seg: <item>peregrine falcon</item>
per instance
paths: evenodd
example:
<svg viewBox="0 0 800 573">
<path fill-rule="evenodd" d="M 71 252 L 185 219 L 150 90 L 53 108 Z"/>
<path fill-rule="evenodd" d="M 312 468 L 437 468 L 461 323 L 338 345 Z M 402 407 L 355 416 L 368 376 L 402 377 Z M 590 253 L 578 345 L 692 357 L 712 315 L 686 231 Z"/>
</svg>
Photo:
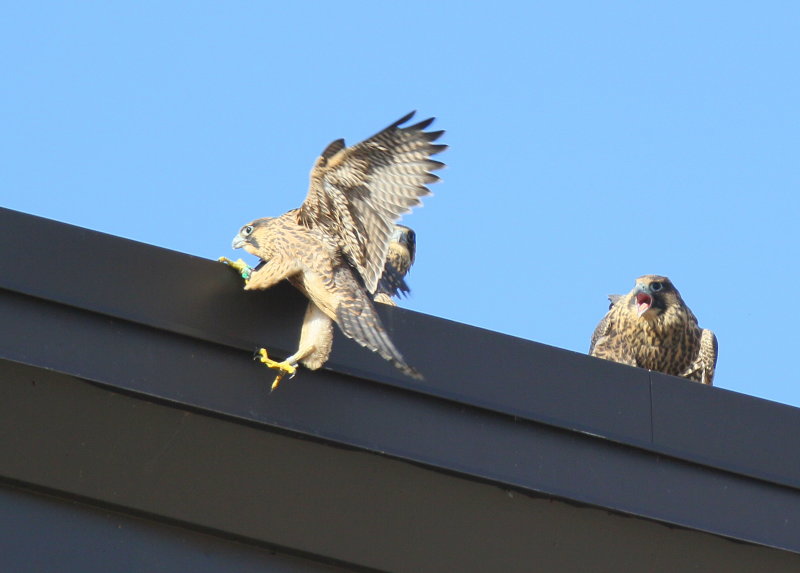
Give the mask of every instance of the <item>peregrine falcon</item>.
<svg viewBox="0 0 800 573">
<path fill-rule="evenodd" d="M 413 230 L 405 226 L 397 224 L 392 234 L 383 273 L 374 296 L 374 301 L 396 306 L 392 298 L 402 295 L 406 297 L 410 290 L 404 278 L 415 261 L 416 235 Z"/>
<path fill-rule="evenodd" d="M 592 334 L 589 355 L 678 376 L 712 386 L 716 366 L 718 345 L 716 337 L 711 330 L 699 328 L 697 319 L 682 299 L 678 291 L 667 277 L 655 275 L 646 275 L 636 279 L 636 286 L 626 295 L 610 295 L 611 307 Z"/>
<path fill-rule="evenodd" d="M 298 362 L 313 370 L 322 367 L 331 351 L 334 320 L 346 336 L 383 357 L 408 376 L 421 379 L 419 372 L 407 364 L 392 342 L 373 306 L 372 297 L 383 274 L 396 221 L 420 202 L 420 197 L 431 194 L 426 185 L 439 179 L 432 172 L 445 166 L 430 157 L 445 150 L 447 146 L 434 143 L 444 131 L 424 131 L 433 121 L 433 117 L 405 128 L 400 126 L 413 117 L 412 112 L 363 142 L 347 148 L 343 139 L 332 141 L 317 159 L 311 171 L 309 191 L 302 205 L 276 218 L 259 218 L 243 226 L 233 240 L 233 249 L 243 248 L 263 261 L 253 270 L 240 261 L 220 260 L 239 270 L 246 281 L 245 290 L 265 289 L 286 278 L 309 299 L 297 351 L 281 362 L 270 359 L 265 348 L 259 351 L 261 362 L 278 371 L 273 390 L 285 374 L 294 374 Z"/>
</svg>

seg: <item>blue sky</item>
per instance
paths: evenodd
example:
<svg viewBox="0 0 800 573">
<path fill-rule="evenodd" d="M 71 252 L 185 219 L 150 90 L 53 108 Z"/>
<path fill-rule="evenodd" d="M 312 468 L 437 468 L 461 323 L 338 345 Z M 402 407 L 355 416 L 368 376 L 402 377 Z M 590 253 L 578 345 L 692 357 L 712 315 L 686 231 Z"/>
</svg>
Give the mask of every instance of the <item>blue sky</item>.
<svg viewBox="0 0 800 573">
<path fill-rule="evenodd" d="M 5 6 L 0 21 L 0 162 L 2 206 L 205 257 L 233 256 L 229 242 L 240 226 L 253 218 L 280 214 L 302 202 L 312 161 L 330 140 L 342 137 L 353 144 L 416 108 L 422 118 L 434 114 L 451 148 L 439 158 L 449 164 L 425 205 L 404 220 L 418 232 L 418 260 L 409 278 L 414 293 L 402 304 L 414 310 L 585 353 L 592 330 L 606 309 L 606 293 L 628 292 L 639 274 L 668 274 L 704 327 L 714 329 L 721 343 L 716 386 L 800 406 L 800 377 L 796 363 L 800 241 L 797 237 L 800 134 L 800 3 L 766 2 L 340 2 L 334 3 L 214 2 L 18 2 Z"/>
</svg>

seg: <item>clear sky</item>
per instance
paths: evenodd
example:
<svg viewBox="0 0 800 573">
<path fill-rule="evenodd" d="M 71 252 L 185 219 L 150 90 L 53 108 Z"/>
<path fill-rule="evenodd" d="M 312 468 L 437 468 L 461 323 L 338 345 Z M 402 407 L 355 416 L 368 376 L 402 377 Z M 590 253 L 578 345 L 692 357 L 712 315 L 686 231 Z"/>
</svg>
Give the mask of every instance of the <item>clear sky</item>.
<svg viewBox="0 0 800 573">
<path fill-rule="evenodd" d="M 548 2 L 405 2 L 12 2 L 0 15 L 0 205 L 207 258 L 234 256 L 229 243 L 241 225 L 256 217 L 279 215 L 303 201 L 310 165 L 329 141 L 341 137 L 354 144 L 415 108 L 423 118 L 434 114 L 450 149 L 438 158 L 449 164 L 425 205 L 404 220 L 418 232 L 418 259 L 408 279 L 414 293 L 402 305 L 418 311 L 584 353 L 593 329 L 607 308 L 606 294 L 628 292 L 639 274 L 669 275 L 704 327 L 714 329 L 721 343 L 716 386 L 800 406 L 800 375 L 794 353 L 798 351 L 800 132 L 800 3 L 794 1 Z"/>
</svg>

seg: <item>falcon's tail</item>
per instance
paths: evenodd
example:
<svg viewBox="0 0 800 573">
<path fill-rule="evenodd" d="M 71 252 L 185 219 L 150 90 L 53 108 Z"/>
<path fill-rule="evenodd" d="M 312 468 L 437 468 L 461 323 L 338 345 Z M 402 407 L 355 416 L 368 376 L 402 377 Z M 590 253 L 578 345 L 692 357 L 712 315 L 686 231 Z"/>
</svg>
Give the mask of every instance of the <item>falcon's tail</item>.
<svg viewBox="0 0 800 573">
<path fill-rule="evenodd" d="M 411 377 L 419 380 L 423 379 L 422 375 L 415 369 L 407 364 L 402 355 L 393 344 L 370 300 L 363 289 L 357 289 L 357 295 L 341 301 L 337 309 L 336 321 L 345 335 L 364 347 L 377 353 L 382 357 L 393 364 L 398 370 Z"/>
</svg>

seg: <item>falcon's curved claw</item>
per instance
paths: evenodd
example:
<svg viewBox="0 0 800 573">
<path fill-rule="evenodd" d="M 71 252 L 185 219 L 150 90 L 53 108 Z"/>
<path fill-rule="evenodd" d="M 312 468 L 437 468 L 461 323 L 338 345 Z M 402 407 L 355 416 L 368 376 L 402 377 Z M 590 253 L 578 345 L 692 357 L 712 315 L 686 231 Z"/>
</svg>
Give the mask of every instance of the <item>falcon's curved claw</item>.
<svg viewBox="0 0 800 573">
<path fill-rule="evenodd" d="M 270 359 L 265 348 L 261 348 L 256 354 L 255 358 L 268 367 L 279 371 L 275 379 L 272 384 L 270 391 L 274 391 L 278 386 L 283 377 L 288 374 L 290 378 L 294 377 L 296 370 L 296 366 L 287 361 L 280 362 Z"/>
<path fill-rule="evenodd" d="M 219 257 L 218 262 L 225 264 L 237 271 L 243 279 L 248 280 L 250 277 L 253 269 L 242 260 L 241 258 L 235 261 L 232 260 L 225 257 Z"/>
</svg>

